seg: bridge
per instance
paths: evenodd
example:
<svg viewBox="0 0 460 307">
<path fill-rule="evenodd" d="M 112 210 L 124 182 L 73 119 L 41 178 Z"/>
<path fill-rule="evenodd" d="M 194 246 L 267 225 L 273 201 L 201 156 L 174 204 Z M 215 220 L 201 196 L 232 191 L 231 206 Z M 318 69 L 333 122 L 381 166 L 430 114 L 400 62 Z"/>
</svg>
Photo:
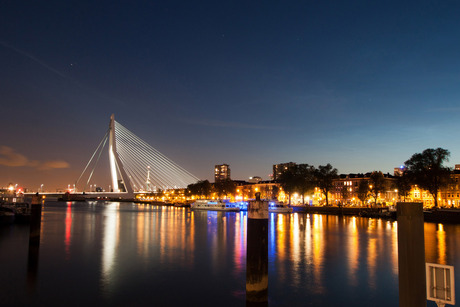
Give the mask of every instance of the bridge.
<svg viewBox="0 0 460 307">
<path fill-rule="evenodd" d="M 146 193 L 169 189 L 186 188 L 189 184 L 194 183 L 199 180 L 198 178 L 180 166 L 138 137 L 115 120 L 114 114 L 112 114 L 109 123 L 109 127 L 74 186 L 80 191 L 90 197 L 99 196 L 129 198 L 133 198 L 135 193 Z M 108 150 L 111 180 L 111 191 L 107 192 L 97 192 L 87 191 L 88 186 L 103 151 L 106 145 L 108 145 Z M 81 179 L 88 175 L 86 182 Z"/>
</svg>

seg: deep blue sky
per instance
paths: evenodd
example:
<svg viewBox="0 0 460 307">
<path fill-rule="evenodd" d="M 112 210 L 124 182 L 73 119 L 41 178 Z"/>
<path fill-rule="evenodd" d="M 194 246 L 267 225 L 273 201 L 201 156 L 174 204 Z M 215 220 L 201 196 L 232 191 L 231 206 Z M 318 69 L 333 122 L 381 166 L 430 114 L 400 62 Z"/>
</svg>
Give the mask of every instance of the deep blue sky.
<svg viewBox="0 0 460 307">
<path fill-rule="evenodd" d="M 0 155 L 0 187 L 14 181 L 31 188 L 43 183 L 49 188 L 62 187 L 75 181 L 106 131 L 111 113 L 122 124 L 161 152 L 201 179 L 212 179 L 214 164 L 230 163 L 233 179 L 245 179 L 256 174 L 267 180 L 273 164 L 291 161 L 319 166 L 330 163 L 343 173 L 379 170 L 392 173 L 394 167 L 404 163 L 413 154 L 428 148 L 442 147 L 451 151 L 450 166 L 460 162 L 459 121 L 460 73 L 460 1 L 262 1 L 1 1 L 0 7 L 0 99 L 2 104 Z"/>
</svg>

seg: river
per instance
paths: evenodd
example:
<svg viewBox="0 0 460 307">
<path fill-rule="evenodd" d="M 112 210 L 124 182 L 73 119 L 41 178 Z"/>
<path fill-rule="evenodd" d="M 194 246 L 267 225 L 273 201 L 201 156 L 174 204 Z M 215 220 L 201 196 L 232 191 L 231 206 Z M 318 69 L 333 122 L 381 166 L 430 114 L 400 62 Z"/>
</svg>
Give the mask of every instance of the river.
<svg viewBox="0 0 460 307">
<path fill-rule="evenodd" d="M 192 211 L 188 208 L 178 208 L 111 202 L 46 202 L 43 207 L 39 250 L 29 248 L 29 225 L 0 226 L 0 306 L 153 306 L 245 306 L 247 212 L 230 212 Z M 398 278 L 397 223 L 393 221 L 355 217 L 343 217 L 301 213 L 283 214 L 271 213 L 269 219 L 269 306 L 398 306 Z M 425 223 L 426 262 L 454 265 L 456 269 L 455 277 L 458 282 L 460 275 L 460 225 Z M 432 301 L 427 306 L 436 306 Z M 460 294 L 457 286 L 456 297 Z"/>
</svg>

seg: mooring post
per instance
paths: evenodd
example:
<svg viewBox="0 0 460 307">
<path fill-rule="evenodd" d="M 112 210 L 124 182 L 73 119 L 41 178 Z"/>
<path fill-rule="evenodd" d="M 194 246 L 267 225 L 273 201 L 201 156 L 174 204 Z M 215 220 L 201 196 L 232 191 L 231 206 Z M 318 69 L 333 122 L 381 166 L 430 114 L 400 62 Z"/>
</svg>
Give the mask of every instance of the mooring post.
<svg viewBox="0 0 460 307">
<path fill-rule="evenodd" d="M 29 288 L 33 291 L 35 289 L 36 279 L 38 268 L 38 260 L 40 240 L 41 222 L 41 199 L 38 193 L 32 197 L 30 212 L 31 213 L 30 220 L 29 245 L 28 259 L 27 276 Z"/>
<path fill-rule="evenodd" d="M 32 196 L 31 207 L 30 227 L 30 231 L 29 244 L 38 245 L 39 245 L 40 238 L 41 216 L 41 201 L 40 197 L 38 193 L 36 193 L 36 194 Z"/>
<path fill-rule="evenodd" d="M 398 251 L 399 283 L 399 307 L 417 307 L 426 306 L 426 285 L 425 262 L 424 233 L 424 224 L 423 207 L 422 203 L 397 203 Z"/>
<path fill-rule="evenodd" d="M 246 306 L 268 306 L 268 201 L 260 201 L 260 193 L 256 193 L 256 201 L 249 201 L 248 212 L 247 235 L 247 246 L 246 299 Z"/>
</svg>

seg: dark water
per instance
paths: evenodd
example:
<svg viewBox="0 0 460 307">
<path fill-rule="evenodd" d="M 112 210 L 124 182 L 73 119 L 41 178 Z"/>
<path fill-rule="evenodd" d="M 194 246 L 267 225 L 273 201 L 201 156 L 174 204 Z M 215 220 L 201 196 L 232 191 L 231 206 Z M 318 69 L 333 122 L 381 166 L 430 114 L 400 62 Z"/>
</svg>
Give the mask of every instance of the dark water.
<svg viewBox="0 0 460 307">
<path fill-rule="evenodd" d="M 29 247 L 29 227 L 25 225 L 0 226 L 0 306 L 147 306 L 245 306 L 246 258 L 246 213 L 193 212 L 184 208 L 147 206 L 128 203 L 68 203 L 50 202 L 43 206 L 40 246 L 38 253 Z M 374 219 L 301 214 L 271 214 L 269 221 L 269 306 L 398 306 L 397 223 Z M 460 226 L 425 223 L 426 261 L 457 266 L 456 281 L 460 278 Z M 436 306 L 431 301 L 427 306 Z M 456 297 L 460 294 L 457 286 Z"/>
</svg>

